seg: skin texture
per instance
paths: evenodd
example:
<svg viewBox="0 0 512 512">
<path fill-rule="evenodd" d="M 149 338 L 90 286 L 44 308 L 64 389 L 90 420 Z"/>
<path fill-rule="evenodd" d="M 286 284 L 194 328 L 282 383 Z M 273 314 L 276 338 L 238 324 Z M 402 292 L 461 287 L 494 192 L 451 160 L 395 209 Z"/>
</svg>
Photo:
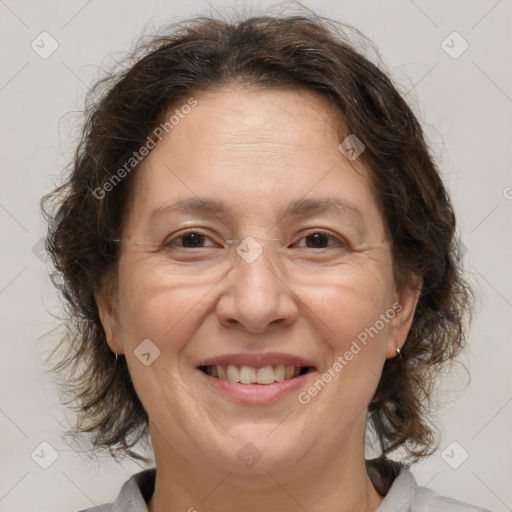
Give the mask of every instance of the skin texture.
<svg viewBox="0 0 512 512">
<path fill-rule="evenodd" d="M 285 264 L 270 250 L 250 264 L 241 261 L 217 274 L 200 267 L 189 275 L 175 271 L 165 258 L 144 244 L 122 244 L 114 294 L 101 297 L 101 316 L 111 350 L 125 355 L 138 394 L 150 418 L 150 429 L 157 466 L 156 489 L 148 508 L 154 512 L 174 510 L 223 511 L 374 511 L 382 501 L 367 475 L 364 463 L 364 444 L 367 407 L 376 388 L 385 359 L 396 356 L 395 341 L 401 348 L 412 321 L 418 292 L 396 289 L 384 222 L 361 161 L 349 162 L 338 149 L 340 138 L 328 101 L 310 91 L 260 90 L 234 86 L 197 97 L 198 105 L 156 146 L 137 171 L 135 190 L 125 219 L 122 239 L 153 242 L 184 228 L 203 228 L 217 244 L 228 238 L 275 237 L 304 246 L 304 235 L 319 230 L 345 239 L 348 245 L 331 249 L 337 257 L 309 274 L 306 267 Z M 306 406 L 299 403 L 295 392 L 272 404 L 240 404 L 208 386 L 196 366 L 200 360 L 228 353 L 277 351 L 300 356 L 313 362 L 316 369 L 302 389 L 307 389 L 349 349 L 353 340 L 399 302 L 401 309 Z M 150 211 L 181 199 L 200 196 L 224 201 L 229 211 L 215 216 L 200 214 L 163 215 L 151 222 Z M 280 211 L 297 198 L 338 198 L 355 206 L 361 214 L 339 211 L 283 219 Z M 151 365 L 145 366 L 133 354 L 138 344 L 149 337 L 161 353 Z M 262 458 L 250 468 L 241 463 L 236 453 L 249 442 L 256 446 Z"/>
</svg>

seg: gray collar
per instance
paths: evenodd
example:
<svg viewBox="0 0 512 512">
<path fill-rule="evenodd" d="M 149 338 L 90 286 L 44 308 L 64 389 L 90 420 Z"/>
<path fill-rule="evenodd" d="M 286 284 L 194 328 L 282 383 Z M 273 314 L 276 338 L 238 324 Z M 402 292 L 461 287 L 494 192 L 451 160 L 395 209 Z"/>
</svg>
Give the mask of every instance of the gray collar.
<svg viewBox="0 0 512 512">
<path fill-rule="evenodd" d="M 453 499 L 439 496 L 433 490 L 418 486 L 414 477 L 407 467 L 384 459 L 377 459 L 367 462 L 368 473 L 377 490 L 385 496 L 380 506 L 375 512 L 489 512 L 488 510 L 472 506 Z M 147 503 L 151 498 L 154 489 L 156 474 L 156 469 L 152 468 L 138 473 L 131 477 L 123 486 L 114 504 L 92 508 L 85 512 L 147 512 Z"/>
<path fill-rule="evenodd" d="M 408 503 L 414 497 L 417 487 L 416 482 L 411 472 L 403 466 L 395 465 L 391 468 L 391 472 L 384 475 L 376 469 L 381 467 L 373 464 L 374 461 L 367 461 L 367 466 L 370 477 L 379 491 L 385 488 L 387 493 L 383 502 L 376 512 L 395 512 L 399 510 L 406 512 Z M 155 468 L 145 470 L 134 475 L 124 484 L 116 500 L 112 506 L 111 512 L 147 512 L 147 503 L 150 499 L 154 489 L 156 474 Z M 389 482 L 389 474 L 392 474 L 392 478 Z M 394 473 L 398 473 L 395 479 Z"/>
</svg>

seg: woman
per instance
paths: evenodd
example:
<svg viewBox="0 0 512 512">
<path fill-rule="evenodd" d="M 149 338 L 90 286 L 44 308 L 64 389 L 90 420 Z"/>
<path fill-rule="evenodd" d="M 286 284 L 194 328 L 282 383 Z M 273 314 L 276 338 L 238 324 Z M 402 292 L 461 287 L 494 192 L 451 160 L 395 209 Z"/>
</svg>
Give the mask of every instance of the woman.
<svg viewBox="0 0 512 512">
<path fill-rule="evenodd" d="M 157 470 L 142 471 L 125 484 L 111 510 L 138 511 L 374 511 L 481 510 L 418 487 L 407 465 L 428 455 L 436 448 L 428 407 L 435 374 L 463 348 L 472 295 L 463 279 L 453 209 L 415 117 L 385 74 L 354 49 L 347 34 L 325 19 L 298 16 L 249 18 L 233 24 L 211 19 L 197 19 L 146 45 L 130 69 L 102 84 L 104 94 L 92 105 L 68 182 L 50 197 L 48 248 L 56 267 L 56 282 L 70 305 L 66 356 L 58 367 L 71 369 L 67 386 L 80 408 L 76 431 L 89 435 L 95 448 L 142 458 L 133 447 L 149 434 Z M 365 461 L 365 448 L 371 442 L 380 457 Z M 405 454 L 400 464 L 386 457 L 399 447 Z"/>
</svg>

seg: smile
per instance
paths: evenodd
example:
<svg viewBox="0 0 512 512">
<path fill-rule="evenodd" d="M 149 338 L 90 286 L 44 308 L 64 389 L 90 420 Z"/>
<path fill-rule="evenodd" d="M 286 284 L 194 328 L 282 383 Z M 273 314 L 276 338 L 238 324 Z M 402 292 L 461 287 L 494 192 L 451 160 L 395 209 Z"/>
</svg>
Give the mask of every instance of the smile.
<svg viewBox="0 0 512 512">
<path fill-rule="evenodd" d="M 227 380 L 234 383 L 267 385 L 292 379 L 313 371 L 314 367 L 309 367 L 279 364 L 274 366 L 269 365 L 259 368 L 248 366 L 239 366 L 232 364 L 226 365 L 207 365 L 201 366 L 198 368 L 209 376 L 223 380 Z"/>
</svg>

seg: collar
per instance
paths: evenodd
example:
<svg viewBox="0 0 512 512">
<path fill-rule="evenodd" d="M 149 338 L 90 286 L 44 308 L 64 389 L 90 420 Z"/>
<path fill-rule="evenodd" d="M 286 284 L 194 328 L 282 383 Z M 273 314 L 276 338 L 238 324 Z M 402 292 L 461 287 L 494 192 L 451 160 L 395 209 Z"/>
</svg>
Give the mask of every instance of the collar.
<svg viewBox="0 0 512 512">
<path fill-rule="evenodd" d="M 412 500 L 419 490 L 415 479 L 411 472 L 403 465 L 384 458 L 379 458 L 366 461 L 366 465 L 369 476 L 378 492 L 385 497 L 376 512 L 393 512 L 398 510 L 407 511 Z M 116 500 L 112 505 L 111 512 L 147 512 L 147 503 L 150 499 L 154 490 L 156 474 L 156 468 L 151 468 L 133 475 L 123 486 Z"/>
</svg>

